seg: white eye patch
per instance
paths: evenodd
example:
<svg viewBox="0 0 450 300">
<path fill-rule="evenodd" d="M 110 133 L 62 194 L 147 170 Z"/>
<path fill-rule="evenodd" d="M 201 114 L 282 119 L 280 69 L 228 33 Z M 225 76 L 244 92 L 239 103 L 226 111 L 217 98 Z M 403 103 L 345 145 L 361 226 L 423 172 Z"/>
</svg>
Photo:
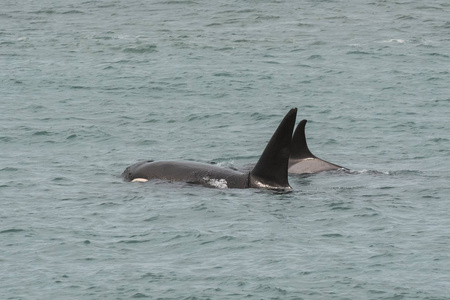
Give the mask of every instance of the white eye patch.
<svg viewBox="0 0 450 300">
<path fill-rule="evenodd" d="M 148 180 L 149 179 L 141 178 L 136 178 L 131 181 L 132 182 L 147 182 Z"/>
</svg>

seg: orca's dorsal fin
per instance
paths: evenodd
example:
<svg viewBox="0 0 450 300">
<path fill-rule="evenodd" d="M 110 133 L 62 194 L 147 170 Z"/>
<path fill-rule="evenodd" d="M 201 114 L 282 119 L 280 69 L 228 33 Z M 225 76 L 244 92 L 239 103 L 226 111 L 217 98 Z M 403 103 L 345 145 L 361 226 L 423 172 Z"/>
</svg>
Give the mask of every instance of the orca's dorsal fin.
<svg viewBox="0 0 450 300">
<path fill-rule="evenodd" d="M 292 108 L 286 115 L 271 138 L 256 165 L 250 173 L 250 187 L 266 188 L 271 189 L 291 189 L 288 180 L 288 168 L 291 145 L 292 135 L 295 124 L 297 108 Z"/>
<path fill-rule="evenodd" d="M 304 120 L 300 121 L 300 122 L 297 127 L 292 138 L 291 150 L 291 154 L 290 155 L 291 159 L 299 159 L 312 158 L 316 158 L 316 156 L 312 154 L 307 145 L 305 133 L 305 128 L 307 121 L 305 118 Z"/>
</svg>

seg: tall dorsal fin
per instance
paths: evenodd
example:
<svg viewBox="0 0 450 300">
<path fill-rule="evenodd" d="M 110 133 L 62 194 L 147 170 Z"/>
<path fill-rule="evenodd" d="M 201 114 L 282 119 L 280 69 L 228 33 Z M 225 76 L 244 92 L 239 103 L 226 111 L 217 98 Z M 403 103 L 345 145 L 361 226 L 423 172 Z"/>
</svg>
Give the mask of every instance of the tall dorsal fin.
<svg viewBox="0 0 450 300">
<path fill-rule="evenodd" d="M 256 165 L 250 173 L 250 185 L 254 187 L 263 187 L 271 189 L 281 189 L 290 188 L 288 180 L 288 166 L 292 136 L 296 118 L 297 108 L 292 108 L 286 115 L 280 124 L 267 145 Z"/>
<path fill-rule="evenodd" d="M 305 128 L 307 121 L 305 119 L 301 121 L 300 122 L 297 127 L 292 138 L 291 151 L 290 157 L 293 159 L 316 158 L 314 157 L 317 157 L 313 155 L 309 149 L 307 145 L 305 133 Z"/>
</svg>

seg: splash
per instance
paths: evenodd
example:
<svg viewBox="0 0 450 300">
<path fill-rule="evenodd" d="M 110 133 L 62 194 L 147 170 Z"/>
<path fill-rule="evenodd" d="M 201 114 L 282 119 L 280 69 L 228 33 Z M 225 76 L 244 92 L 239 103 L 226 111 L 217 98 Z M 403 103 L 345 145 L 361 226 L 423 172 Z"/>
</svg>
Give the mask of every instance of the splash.
<svg viewBox="0 0 450 300">
<path fill-rule="evenodd" d="M 382 171 L 374 170 L 362 169 L 364 170 L 353 170 L 345 171 L 349 174 L 360 174 L 377 175 L 390 175 L 390 172 L 386 171 Z"/>
<path fill-rule="evenodd" d="M 385 43 L 397 43 L 402 44 L 406 42 L 404 39 L 391 39 L 383 41 Z"/>
<path fill-rule="evenodd" d="M 212 187 L 223 189 L 227 189 L 228 188 L 227 181 L 224 179 L 211 179 L 208 177 L 206 177 L 202 179 L 205 180 L 206 183 Z"/>
</svg>

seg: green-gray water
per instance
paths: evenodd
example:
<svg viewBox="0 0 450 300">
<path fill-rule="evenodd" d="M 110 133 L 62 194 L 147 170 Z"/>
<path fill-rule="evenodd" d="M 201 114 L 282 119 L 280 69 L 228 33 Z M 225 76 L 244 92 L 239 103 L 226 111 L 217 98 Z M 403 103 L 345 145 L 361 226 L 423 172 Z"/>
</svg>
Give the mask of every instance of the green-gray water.
<svg viewBox="0 0 450 300">
<path fill-rule="evenodd" d="M 446 1 L 181 1 L 4 1 L 0 11 L 0 201 L 0 299 L 411 299 L 449 299 L 450 265 L 449 113 L 450 109 L 450 4 Z M 125 184 L 118 176 L 127 166 L 141 159 L 183 159 L 239 167 L 256 161 L 283 116 L 292 107 L 299 107 L 298 119 L 309 119 L 306 131 L 311 151 L 321 158 L 351 168 L 351 172 L 323 173 L 311 176 L 290 176 L 293 193 L 281 194 L 266 191 L 214 189 L 158 182 Z"/>
</svg>

